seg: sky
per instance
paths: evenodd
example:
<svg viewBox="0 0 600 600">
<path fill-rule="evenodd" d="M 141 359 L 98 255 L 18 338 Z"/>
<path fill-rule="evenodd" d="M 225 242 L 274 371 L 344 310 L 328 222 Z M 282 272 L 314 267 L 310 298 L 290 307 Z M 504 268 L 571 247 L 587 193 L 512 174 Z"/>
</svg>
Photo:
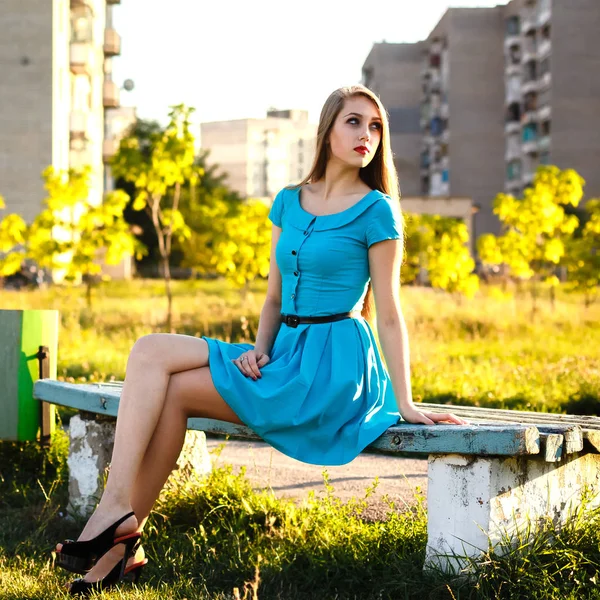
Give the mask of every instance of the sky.
<svg viewBox="0 0 600 600">
<path fill-rule="evenodd" d="M 282 109 L 293 108 L 308 110 L 310 121 L 317 122 L 322 104 L 331 92 L 341 86 L 360 82 L 362 65 L 375 42 L 413 42 L 426 38 L 449 6 L 491 6 L 506 4 L 505 0 L 458 0 L 456 5 L 444 0 L 305 0 L 293 2 L 280 0 L 124 0 L 113 8 L 114 26 L 123 38 L 121 56 L 115 59 L 113 78 L 120 86 L 128 78 L 135 82 L 134 91 L 121 91 L 121 104 L 138 107 L 138 117 L 166 122 L 170 105 L 184 103 L 197 109 L 193 121 L 202 122 L 247 118 L 262 118 L 270 107 Z"/>
</svg>

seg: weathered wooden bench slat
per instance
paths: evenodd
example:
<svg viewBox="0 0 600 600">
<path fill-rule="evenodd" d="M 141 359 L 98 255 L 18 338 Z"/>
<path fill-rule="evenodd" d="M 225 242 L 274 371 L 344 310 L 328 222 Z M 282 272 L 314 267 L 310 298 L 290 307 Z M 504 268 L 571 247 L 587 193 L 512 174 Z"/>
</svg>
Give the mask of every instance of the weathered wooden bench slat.
<svg viewBox="0 0 600 600">
<path fill-rule="evenodd" d="M 442 453 L 473 454 L 486 456 L 499 455 L 509 456 L 531 454 L 540 453 L 539 432 L 535 426 L 527 426 L 507 424 L 473 425 L 462 427 L 457 427 L 450 425 L 438 425 L 434 427 L 426 427 L 419 425 L 402 424 L 391 428 L 369 447 L 369 451 L 381 451 L 432 454 Z M 68 407 L 114 417 L 117 413 L 121 389 L 117 386 L 107 386 L 92 384 L 75 385 L 51 380 L 41 380 L 35 383 L 34 396 L 41 400 Z M 222 433 L 249 439 L 260 439 L 249 428 L 209 419 L 190 419 L 188 428 L 214 433 Z"/>
<path fill-rule="evenodd" d="M 548 413 L 528 411 L 523 411 L 452 405 L 422 403 L 423 407 L 434 412 L 451 412 L 465 419 L 478 419 L 485 420 L 487 417 L 496 421 L 501 421 L 527 423 L 545 423 L 549 425 L 554 424 L 563 426 L 567 424 L 579 425 L 585 430 L 600 430 L 600 417 L 585 415 L 570 415 L 555 413 Z"/>
<path fill-rule="evenodd" d="M 557 433 L 548 433 L 540 432 L 540 453 L 546 462 L 557 462 L 561 460 L 563 456 L 564 436 Z"/>
</svg>

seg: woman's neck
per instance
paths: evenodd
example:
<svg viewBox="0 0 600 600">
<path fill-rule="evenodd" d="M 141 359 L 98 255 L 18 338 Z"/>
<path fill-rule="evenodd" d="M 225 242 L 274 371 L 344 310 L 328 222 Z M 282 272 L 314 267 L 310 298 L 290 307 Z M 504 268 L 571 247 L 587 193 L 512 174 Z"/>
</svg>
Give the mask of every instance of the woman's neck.
<svg viewBox="0 0 600 600">
<path fill-rule="evenodd" d="M 359 170 L 351 167 L 338 165 L 330 161 L 326 168 L 325 176 L 318 181 L 312 184 L 313 189 L 318 189 L 323 200 L 326 201 L 329 199 L 352 195 L 362 192 L 366 186 L 359 176 Z"/>
</svg>

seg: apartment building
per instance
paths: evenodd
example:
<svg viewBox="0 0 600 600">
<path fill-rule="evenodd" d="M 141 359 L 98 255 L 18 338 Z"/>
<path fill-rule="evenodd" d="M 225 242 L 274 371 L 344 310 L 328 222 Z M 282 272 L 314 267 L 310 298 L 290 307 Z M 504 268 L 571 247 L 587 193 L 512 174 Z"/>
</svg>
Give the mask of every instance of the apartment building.
<svg viewBox="0 0 600 600">
<path fill-rule="evenodd" d="M 506 5 L 489 8 L 450 8 L 425 41 L 412 45 L 423 53 L 420 74 L 415 76 L 413 63 L 406 62 L 407 44 L 376 44 L 363 66 L 363 83 L 388 94 L 381 99 L 390 107 L 413 105 L 415 89 L 421 92 L 420 136 L 392 136 L 392 150 L 405 161 L 398 163 L 400 178 L 413 182 L 416 165 L 420 172 L 420 193 L 430 197 L 454 196 L 472 197 L 478 208 L 476 233 L 499 232 L 499 222 L 492 212 L 492 203 L 497 193 L 504 190 L 519 195 L 531 182 L 539 164 L 554 164 L 562 168 L 575 168 L 586 180 L 586 197 L 600 196 L 600 48 L 593 37 L 600 28 L 600 3 L 596 0 L 513 0 Z M 374 61 L 377 52 L 391 58 L 387 61 Z M 402 88 L 394 89 L 394 79 L 402 79 Z M 417 163 L 414 152 L 418 146 L 420 155 Z"/>
<path fill-rule="evenodd" d="M 426 44 L 399 44 L 377 43 L 372 48 L 363 66 L 363 84 L 376 93 L 386 108 L 389 117 L 391 142 L 394 153 L 394 162 L 399 174 L 402 196 L 415 196 L 421 194 L 420 153 L 421 138 L 420 115 L 421 89 L 415 83 L 419 81 L 422 64 L 422 53 Z"/>
<path fill-rule="evenodd" d="M 200 127 L 202 148 L 210 150 L 209 161 L 220 166 L 222 170 L 228 174 L 228 185 L 243 197 L 264 198 L 270 200 L 283 187 L 291 183 L 298 182 L 307 175 L 313 160 L 316 140 L 316 125 L 308 122 L 308 111 L 298 110 L 269 110 L 265 119 L 244 119 L 201 123 Z"/>
<path fill-rule="evenodd" d="M 40 210 L 45 194 L 40 173 L 50 164 L 58 170 L 88 165 L 92 167 L 90 200 L 99 204 L 102 200 L 104 185 L 104 125 L 106 112 L 119 107 L 119 87 L 112 79 L 112 59 L 120 54 L 121 38 L 112 25 L 112 10 L 121 0 L 4 0 L 0 5 L 0 62 L 2 66 L 0 82 L 0 192 L 6 199 L 8 212 L 18 212 L 28 221 L 33 220 Z"/>
<path fill-rule="evenodd" d="M 600 3 L 596 0 L 514 0 L 506 7 L 505 30 L 505 109 L 506 163 L 505 188 L 507 192 L 518 194 L 531 182 L 539 164 L 554 164 L 562 168 L 574 168 L 585 178 L 587 197 L 600 196 L 600 49 L 596 40 L 600 27 Z"/>
</svg>

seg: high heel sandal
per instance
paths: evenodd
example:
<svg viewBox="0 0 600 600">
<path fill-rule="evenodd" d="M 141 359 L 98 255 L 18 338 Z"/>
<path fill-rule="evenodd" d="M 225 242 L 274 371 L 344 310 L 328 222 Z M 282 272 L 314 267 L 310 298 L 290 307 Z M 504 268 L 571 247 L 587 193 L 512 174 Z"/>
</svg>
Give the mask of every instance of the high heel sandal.
<svg viewBox="0 0 600 600">
<path fill-rule="evenodd" d="M 123 573 L 122 580 L 130 582 L 134 584 L 138 583 L 142 573 L 144 566 L 150 561 L 145 557 L 141 561 L 134 563 L 130 565 L 126 565 Z M 130 557 L 134 557 L 139 549 L 141 548 L 141 537 L 135 543 L 131 551 Z"/>
<path fill-rule="evenodd" d="M 131 539 L 135 540 L 140 537 L 138 532 L 115 538 L 115 532 L 120 525 L 132 516 L 135 516 L 133 510 L 115 522 L 93 539 L 79 542 L 70 540 L 64 540 L 61 551 L 56 554 L 55 564 L 60 567 L 66 570 L 74 573 L 83 574 L 90 570 L 94 565 L 99 557 L 103 555 L 115 545 L 119 543 L 124 543 Z"/>
<path fill-rule="evenodd" d="M 125 544 L 125 552 L 123 557 L 104 578 L 97 581 L 91 582 L 87 581 L 83 578 L 79 578 L 70 583 L 68 592 L 72 596 L 86 597 L 94 591 L 99 591 L 106 590 L 113 587 L 119 582 L 124 581 L 134 583 L 138 582 L 143 568 L 148 561 L 145 559 L 127 568 L 127 563 L 130 557 L 134 555 L 134 550 L 139 544 L 140 534 L 137 533 L 135 538 L 129 538 L 125 541 L 119 542 Z"/>
</svg>

